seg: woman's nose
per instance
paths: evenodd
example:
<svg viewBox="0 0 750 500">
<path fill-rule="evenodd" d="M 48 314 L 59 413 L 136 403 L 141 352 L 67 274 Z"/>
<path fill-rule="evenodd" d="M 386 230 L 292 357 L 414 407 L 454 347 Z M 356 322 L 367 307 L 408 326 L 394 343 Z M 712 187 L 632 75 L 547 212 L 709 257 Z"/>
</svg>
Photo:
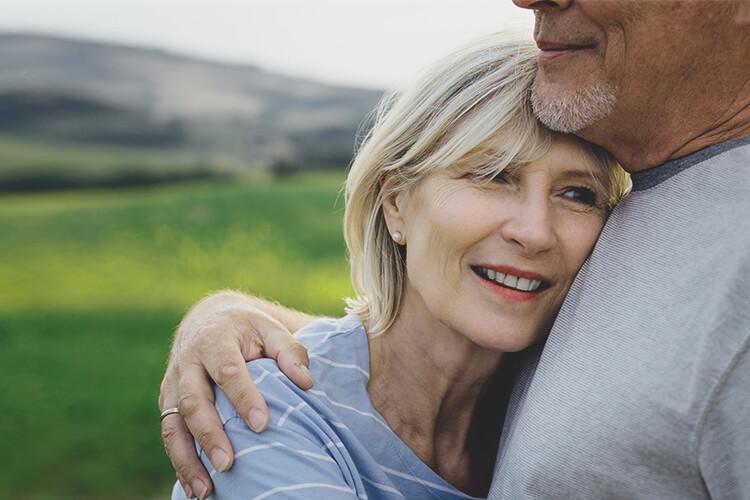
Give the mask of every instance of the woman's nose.
<svg viewBox="0 0 750 500">
<path fill-rule="evenodd" d="M 516 210 L 506 219 L 501 228 L 501 233 L 504 239 L 514 243 L 521 247 L 525 253 L 533 255 L 545 252 L 553 248 L 556 243 L 556 236 L 553 226 L 553 215 L 547 199 L 532 201 L 528 200 L 518 206 Z"/>
</svg>

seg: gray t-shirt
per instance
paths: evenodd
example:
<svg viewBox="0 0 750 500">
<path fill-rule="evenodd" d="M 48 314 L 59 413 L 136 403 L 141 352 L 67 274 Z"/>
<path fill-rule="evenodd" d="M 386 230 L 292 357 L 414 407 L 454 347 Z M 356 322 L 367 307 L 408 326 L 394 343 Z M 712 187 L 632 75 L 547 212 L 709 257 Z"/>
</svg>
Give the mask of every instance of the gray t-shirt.
<svg viewBox="0 0 750 500">
<path fill-rule="evenodd" d="M 490 497 L 498 499 L 572 498 L 735 499 L 750 497 L 750 137 L 717 145 L 634 176 L 634 192 L 614 210 L 589 260 L 579 272 L 537 363 L 528 365 L 515 389 L 507 417 Z"/>
</svg>

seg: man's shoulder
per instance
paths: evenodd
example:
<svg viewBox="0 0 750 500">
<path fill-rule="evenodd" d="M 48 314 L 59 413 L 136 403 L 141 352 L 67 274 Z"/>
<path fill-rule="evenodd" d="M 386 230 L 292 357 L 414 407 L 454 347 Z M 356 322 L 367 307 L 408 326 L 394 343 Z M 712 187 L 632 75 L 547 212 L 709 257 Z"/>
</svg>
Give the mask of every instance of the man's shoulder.
<svg viewBox="0 0 750 500">
<path fill-rule="evenodd" d="M 721 203 L 728 200 L 732 202 L 749 202 L 750 197 L 745 196 L 750 188 L 750 136 L 713 145 L 684 157 L 673 159 L 659 166 L 632 174 L 634 198 L 644 196 L 648 198 L 650 192 L 655 198 L 670 204 L 675 197 L 695 203 L 702 199 L 709 203 Z M 722 196 L 710 198 L 706 195 L 716 195 L 718 190 Z"/>
<path fill-rule="evenodd" d="M 633 174 L 634 191 L 614 210 L 593 253 L 606 252 L 605 258 L 621 255 L 628 259 L 650 257 L 662 253 L 674 254 L 670 264 L 689 268 L 694 267 L 696 259 L 679 261 L 677 254 L 698 250 L 697 260 L 718 259 L 725 263 L 750 260 L 750 225 L 746 221 L 750 208 L 750 138 L 746 141 L 733 142 L 733 147 L 718 145 L 685 158 L 674 160 L 652 170 Z"/>
<path fill-rule="evenodd" d="M 722 144 L 714 146 L 713 152 L 708 152 L 701 156 L 701 152 L 696 153 L 695 157 L 684 160 L 689 164 L 695 163 L 675 178 L 678 186 L 683 189 L 683 196 L 696 195 L 689 200 L 694 203 L 698 202 L 706 208 L 717 207 L 725 207 L 750 206 L 750 137 L 739 141 L 729 141 L 734 144 L 730 147 Z"/>
</svg>

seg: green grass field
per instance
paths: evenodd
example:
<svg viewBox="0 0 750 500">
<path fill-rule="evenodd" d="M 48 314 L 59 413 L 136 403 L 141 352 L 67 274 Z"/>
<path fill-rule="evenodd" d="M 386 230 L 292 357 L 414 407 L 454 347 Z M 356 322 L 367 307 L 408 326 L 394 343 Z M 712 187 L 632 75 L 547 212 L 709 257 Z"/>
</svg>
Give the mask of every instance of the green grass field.
<svg viewBox="0 0 750 500">
<path fill-rule="evenodd" d="M 51 188 L 144 186 L 200 179 L 236 178 L 241 177 L 256 179 L 265 175 L 267 165 L 263 162 L 241 162 L 231 156 L 221 157 L 211 153 L 167 148 L 139 148 L 98 144 L 74 144 L 52 139 L 0 133 L 0 192 L 31 191 Z"/>
<path fill-rule="evenodd" d="M 224 288 L 246 289 L 307 311 L 335 315 L 343 311 L 342 297 L 349 293 L 348 272 L 340 226 L 343 205 L 339 192 L 342 175 L 300 177 L 254 184 L 226 183 L 189 184 L 145 189 L 85 191 L 0 197 L 0 365 L 3 371 L 0 380 L 0 441 L 6 457 L 0 472 L 0 498 L 162 498 L 168 495 L 174 476 L 161 447 L 156 398 L 171 334 L 187 307 L 207 292 Z"/>
</svg>

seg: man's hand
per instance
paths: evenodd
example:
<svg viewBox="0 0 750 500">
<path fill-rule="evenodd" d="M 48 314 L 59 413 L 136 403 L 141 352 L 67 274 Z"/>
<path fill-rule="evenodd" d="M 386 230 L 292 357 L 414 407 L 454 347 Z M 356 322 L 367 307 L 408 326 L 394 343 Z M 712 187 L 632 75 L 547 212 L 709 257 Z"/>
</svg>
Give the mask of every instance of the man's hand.
<svg viewBox="0 0 750 500">
<path fill-rule="evenodd" d="M 163 417 L 161 424 L 162 437 L 166 451 L 187 496 L 203 498 L 211 494 L 212 483 L 196 452 L 193 437 L 197 440 L 217 471 L 224 471 L 232 466 L 234 454 L 214 405 L 213 380 L 229 398 L 238 412 L 253 430 L 260 432 L 267 426 L 268 410 L 264 399 L 253 383 L 245 366 L 246 361 L 266 357 L 275 359 L 283 373 L 302 389 L 309 389 L 312 385 L 306 349 L 290 335 L 290 329 L 298 329 L 313 318 L 233 291 L 223 291 L 207 297 L 192 308 L 182 321 L 176 333 L 159 396 L 159 410 L 176 407 L 180 413 Z"/>
</svg>

